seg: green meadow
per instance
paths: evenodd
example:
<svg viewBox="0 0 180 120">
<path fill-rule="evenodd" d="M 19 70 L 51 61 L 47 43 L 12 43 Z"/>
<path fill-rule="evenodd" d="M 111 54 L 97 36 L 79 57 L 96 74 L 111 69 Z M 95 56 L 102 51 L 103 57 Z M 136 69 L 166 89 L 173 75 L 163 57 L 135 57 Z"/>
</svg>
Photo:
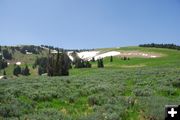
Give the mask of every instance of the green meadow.
<svg viewBox="0 0 180 120">
<path fill-rule="evenodd" d="M 27 77 L 23 76 L 18 77 L 14 77 L 12 73 L 14 65 L 12 64 L 6 68 L 7 75 L 7 79 L 0 80 L 0 120 L 75 120 L 164 120 L 165 105 L 172 104 L 180 104 L 180 51 L 176 50 L 157 48 L 126 47 L 125 47 L 121 48 L 109 48 L 97 49 L 102 52 L 107 51 L 121 51 L 119 52 L 135 51 L 149 53 L 155 53 L 160 55 L 160 57 L 154 58 L 130 57 L 130 60 L 123 60 L 119 57 L 113 57 L 113 62 L 110 62 L 110 58 L 108 57 L 104 59 L 104 68 L 97 68 L 97 63 L 92 61 L 92 68 L 70 69 L 70 76 L 57 77 L 39 76 L 37 74 L 37 70 L 31 67 L 37 56 L 42 56 L 46 55 L 46 52 L 40 55 L 23 55 L 19 53 L 15 53 L 14 58 L 22 61 L 22 67 L 28 64 L 30 68 L 31 75 Z M 2 70 L 0 74 L 4 74 Z"/>
</svg>

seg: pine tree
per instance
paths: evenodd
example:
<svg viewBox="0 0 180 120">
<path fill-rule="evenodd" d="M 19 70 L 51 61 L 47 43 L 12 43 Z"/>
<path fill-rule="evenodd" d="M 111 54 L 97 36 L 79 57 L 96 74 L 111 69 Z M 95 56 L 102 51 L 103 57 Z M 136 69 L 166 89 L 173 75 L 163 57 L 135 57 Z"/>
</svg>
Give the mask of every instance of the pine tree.
<svg viewBox="0 0 180 120">
<path fill-rule="evenodd" d="M 38 75 L 42 75 L 43 74 L 43 70 L 41 66 L 39 66 L 38 69 Z"/>
<path fill-rule="evenodd" d="M 21 67 L 17 65 L 17 67 L 16 65 L 13 71 L 13 73 L 15 76 L 19 76 L 17 75 L 21 74 Z"/>
<path fill-rule="evenodd" d="M 98 60 L 97 64 L 98 68 L 103 68 L 104 67 L 103 60 L 104 59 L 98 59 Z"/>
<path fill-rule="evenodd" d="M 61 67 L 62 69 L 61 63 L 59 50 L 58 48 L 58 52 L 56 57 L 55 64 L 53 68 L 54 68 L 54 71 L 53 76 L 60 76 L 61 74 L 61 69 L 62 71 Z M 62 56 L 61 55 L 61 57 L 62 57 Z"/>
<path fill-rule="evenodd" d="M 6 60 L 2 59 L 0 59 L 0 70 L 6 68 L 8 65 Z"/>
<path fill-rule="evenodd" d="M 3 74 L 5 77 L 6 75 L 6 71 L 4 69 Z"/>
<path fill-rule="evenodd" d="M 30 75 L 30 71 L 27 65 L 26 66 L 21 72 L 21 74 L 26 76 Z"/>
<path fill-rule="evenodd" d="M 110 62 L 113 62 L 113 56 L 110 57 Z"/>
<path fill-rule="evenodd" d="M 65 76 L 69 75 L 69 68 L 71 64 L 70 62 L 71 62 L 68 56 L 65 52 L 62 52 L 61 64 L 62 70 L 61 71 L 63 76 Z"/>
<path fill-rule="evenodd" d="M 93 57 L 91 61 L 94 62 L 95 62 L 95 58 Z"/>
<path fill-rule="evenodd" d="M 101 68 L 105 67 L 104 66 L 103 59 L 101 59 Z"/>
<path fill-rule="evenodd" d="M 53 76 L 53 72 L 54 74 L 53 69 L 54 56 L 53 55 L 49 55 L 48 60 L 47 66 L 47 70 L 48 76 Z"/>
</svg>

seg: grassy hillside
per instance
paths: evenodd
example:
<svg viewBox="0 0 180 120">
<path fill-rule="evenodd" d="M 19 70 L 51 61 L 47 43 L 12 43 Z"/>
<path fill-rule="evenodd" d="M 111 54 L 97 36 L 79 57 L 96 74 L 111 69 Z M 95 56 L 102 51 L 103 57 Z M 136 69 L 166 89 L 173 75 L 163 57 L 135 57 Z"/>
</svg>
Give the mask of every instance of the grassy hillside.
<svg viewBox="0 0 180 120">
<path fill-rule="evenodd" d="M 111 50 L 123 52 L 124 51 L 137 51 L 162 54 L 160 58 L 143 58 L 133 57 L 126 61 L 122 60 L 118 57 L 113 57 L 113 62 L 109 62 L 111 58 L 105 58 L 104 61 L 105 68 L 97 68 L 96 62 L 94 63 L 92 68 L 74 69 L 70 69 L 70 76 L 64 77 L 56 77 L 38 76 L 33 73 L 30 77 L 9 78 L 5 80 L 0 80 L 0 119 L 27 119 L 32 120 L 37 119 L 42 120 L 53 120 L 57 119 L 70 120 L 133 120 L 164 120 L 164 106 L 167 104 L 180 104 L 180 51 L 167 49 L 155 48 L 125 47 L 123 48 L 116 48 L 100 49 L 102 52 Z M 31 61 L 27 64 L 32 64 L 32 59 Z"/>
<path fill-rule="evenodd" d="M 20 62 L 23 63 L 19 66 L 24 67 L 26 66 L 24 65 L 28 65 L 30 69 L 31 73 L 31 76 L 35 76 L 39 75 L 37 73 L 37 69 L 33 69 L 32 67 L 37 57 L 47 56 L 48 52 L 48 50 L 47 49 L 43 49 L 42 52 L 41 52 L 38 54 L 24 54 L 17 50 L 16 49 L 13 53 L 11 49 L 11 47 L 5 46 L 7 47 L 2 47 L 2 51 L 4 49 L 8 49 L 9 52 L 12 53 L 12 59 L 13 60 L 7 60 L 9 64 L 10 63 L 6 69 L 5 70 L 7 74 L 7 76 L 12 78 L 13 76 L 14 78 L 13 73 L 14 65 L 16 62 Z M 0 70 L 0 75 L 4 74 L 2 73 L 4 72 Z M 23 47 L 24 46 L 19 46 L 19 48 Z"/>
</svg>

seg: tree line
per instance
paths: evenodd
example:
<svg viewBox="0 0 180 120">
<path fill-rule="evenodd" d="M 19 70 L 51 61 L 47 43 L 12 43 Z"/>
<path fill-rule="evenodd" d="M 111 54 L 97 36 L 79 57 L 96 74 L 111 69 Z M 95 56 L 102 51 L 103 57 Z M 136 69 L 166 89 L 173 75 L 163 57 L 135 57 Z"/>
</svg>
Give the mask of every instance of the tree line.
<svg viewBox="0 0 180 120">
<path fill-rule="evenodd" d="M 52 46 L 45 45 L 41 45 L 41 47 L 53 50 L 62 50 L 66 52 L 71 51 L 78 52 L 87 51 L 91 51 L 95 49 L 65 49 Z"/>
<path fill-rule="evenodd" d="M 160 48 L 164 48 L 173 49 L 180 50 L 180 46 L 173 44 L 160 44 L 152 43 L 150 44 L 140 44 L 139 47 L 151 47 Z"/>
</svg>

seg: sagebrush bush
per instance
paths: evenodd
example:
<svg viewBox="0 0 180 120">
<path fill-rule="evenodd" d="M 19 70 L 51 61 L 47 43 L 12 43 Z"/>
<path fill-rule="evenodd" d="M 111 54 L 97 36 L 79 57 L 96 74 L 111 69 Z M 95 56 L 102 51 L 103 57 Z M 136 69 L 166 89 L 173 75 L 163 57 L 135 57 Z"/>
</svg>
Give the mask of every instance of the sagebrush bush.
<svg viewBox="0 0 180 120">
<path fill-rule="evenodd" d="M 21 120 L 27 119 L 31 120 L 36 119 L 42 120 L 51 119 L 55 120 L 59 119 L 64 120 L 79 120 L 77 119 L 86 120 L 121 120 L 132 119 L 136 116 L 137 120 L 139 115 L 142 114 L 142 119 L 155 119 L 159 120 L 163 119 L 164 111 L 164 104 L 176 104 L 180 103 L 179 94 L 178 83 L 179 77 L 180 79 L 179 69 L 169 68 L 149 68 L 143 67 L 145 68 L 111 69 L 98 69 L 82 70 L 70 71 L 73 72 L 78 72 L 74 75 L 66 77 L 50 77 L 42 76 L 34 77 L 30 76 L 25 78 L 26 77 L 20 77 L 15 79 L 9 78 L 6 80 L 0 80 L 0 119 L 23 119 Z"/>
<path fill-rule="evenodd" d="M 137 89 L 136 87 L 133 91 L 133 93 L 137 96 L 151 96 L 153 92 L 152 90 L 146 87 L 147 88 L 143 88 L 139 87 Z"/>
<path fill-rule="evenodd" d="M 25 115 L 20 118 L 22 119 L 25 120 L 23 119 L 34 120 L 72 120 L 72 118 L 68 116 L 62 115 L 64 114 L 59 111 L 54 109 L 43 109 L 41 110 L 36 113 Z"/>
<path fill-rule="evenodd" d="M 94 96 L 89 96 L 88 99 L 88 103 L 90 106 L 99 105 L 99 98 L 97 96 L 93 95 Z"/>
<path fill-rule="evenodd" d="M 180 78 L 179 78 L 177 79 L 176 79 L 172 81 L 172 85 L 175 87 L 180 88 Z"/>
</svg>

